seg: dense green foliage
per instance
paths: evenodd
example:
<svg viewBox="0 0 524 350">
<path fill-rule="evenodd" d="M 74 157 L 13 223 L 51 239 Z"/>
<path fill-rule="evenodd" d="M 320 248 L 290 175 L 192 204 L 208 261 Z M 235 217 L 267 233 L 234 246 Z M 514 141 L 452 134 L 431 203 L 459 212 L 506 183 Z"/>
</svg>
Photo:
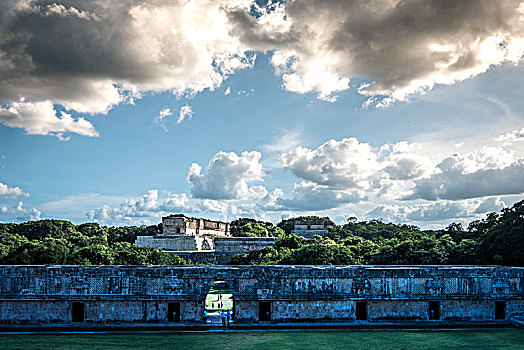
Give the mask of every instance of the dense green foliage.
<svg viewBox="0 0 524 350">
<path fill-rule="evenodd" d="M 376 220 L 357 222 L 356 218 L 350 218 L 347 224 L 331 227 L 325 237 L 316 236 L 312 239 L 307 239 L 290 234 L 292 228 L 290 219 L 284 220 L 276 226 L 271 223 L 249 219 L 239 219 L 231 222 L 231 234 L 237 237 L 276 237 L 276 246 L 234 256 L 231 263 L 240 265 L 257 264 L 347 265 L 356 264 L 495 264 L 524 266 L 524 200 L 498 213 L 489 213 L 485 219 L 474 221 L 465 229 L 459 224 L 454 223 L 441 230 L 421 230 L 416 226 L 387 223 Z M 133 227 L 105 227 L 92 222 L 75 226 L 68 221 L 54 220 L 41 220 L 17 224 L 0 224 L 0 264 L 134 264 L 138 265 L 157 264 L 186 264 L 179 256 L 154 249 L 137 247 L 132 244 L 138 235 L 155 235 L 161 232 L 161 225 Z M 298 219 L 318 219 L 318 217 L 302 217 Z"/>
<path fill-rule="evenodd" d="M 234 256 L 231 264 L 311 264 L 334 265 L 357 264 L 392 264 L 396 265 L 431 264 L 498 264 L 518 266 L 524 266 L 524 200 L 509 208 L 503 209 L 500 214 L 490 212 L 485 219 L 474 221 L 465 229 L 459 224 L 454 223 L 442 230 L 421 230 L 416 226 L 385 223 L 376 220 L 358 222 L 352 217 L 347 224 L 330 228 L 328 235 L 324 237 L 316 236 L 311 240 L 287 234 L 277 237 L 276 246 Z M 290 233 L 290 220 L 284 220 L 278 226 Z"/>
<path fill-rule="evenodd" d="M 269 222 L 259 221 L 253 219 L 245 218 L 239 218 L 239 219 L 232 221 L 230 225 L 230 232 L 232 236 L 237 237 L 278 237 L 284 233 L 282 229 L 276 226 Z"/>
<path fill-rule="evenodd" d="M 165 253 L 160 250 L 133 246 L 133 243 L 138 235 L 153 235 L 159 232 L 159 226 L 123 227 L 104 227 L 92 222 L 76 226 L 67 221 L 55 220 L 41 220 L 17 224 L 0 224 L 0 264 L 79 264 L 86 265 L 125 264 L 148 265 L 165 264 L 174 265 L 185 264 L 184 260 L 177 255 Z"/>
</svg>

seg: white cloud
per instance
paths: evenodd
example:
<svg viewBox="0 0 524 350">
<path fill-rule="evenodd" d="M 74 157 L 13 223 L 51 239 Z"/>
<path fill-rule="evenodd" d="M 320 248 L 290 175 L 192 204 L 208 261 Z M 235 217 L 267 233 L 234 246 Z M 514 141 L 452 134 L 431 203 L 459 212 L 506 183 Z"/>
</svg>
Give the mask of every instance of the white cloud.
<svg viewBox="0 0 524 350">
<path fill-rule="evenodd" d="M 359 202 L 365 199 L 364 191 L 351 191 L 332 189 L 326 186 L 320 186 L 314 183 L 308 182 L 302 182 L 295 185 L 290 199 L 282 198 L 277 198 L 276 203 L 282 207 L 280 210 L 314 211 L 329 209 L 337 207 L 347 203 L 354 203 Z"/>
<path fill-rule="evenodd" d="M 490 197 L 484 199 L 475 210 L 474 212 L 477 214 L 482 214 L 490 212 L 498 212 L 504 208 L 507 207 L 504 201 L 503 201 L 498 197 Z"/>
<path fill-rule="evenodd" d="M 450 2 L 443 6 L 438 2 L 421 2 L 417 0 L 391 1 L 350 1 L 296 0 L 285 4 L 270 5 L 268 9 L 264 8 L 258 9 L 261 17 L 254 19 L 247 10 L 232 12 L 230 16 L 243 42 L 261 50 L 275 50 L 272 61 L 277 73 L 282 75 L 283 84 L 286 89 L 302 93 L 312 91 L 318 92 L 320 99 L 332 100 L 336 92 L 348 89 L 349 79 L 355 77 L 368 79 L 369 83 L 363 84 L 359 90 L 361 94 L 372 97 L 380 97 L 365 104 L 377 103 L 377 107 L 386 107 L 397 100 L 405 100 L 413 94 L 423 93 L 438 84 L 452 84 L 475 76 L 484 72 L 494 65 L 510 62 L 515 64 L 521 61 L 524 51 L 524 23 L 519 0 L 470 0 Z"/>
<path fill-rule="evenodd" d="M 68 140 L 63 137 L 64 131 L 90 137 L 100 136 L 91 123 L 83 118 L 74 119 L 70 114 L 63 112 L 56 112 L 51 101 L 42 101 L 40 102 L 13 102 L 6 107 L 0 108 L 0 123 L 4 124 L 11 127 L 24 128 L 29 135 L 53 135 L 62 140 Z"/>
<path fill-rule="evenodd" d="M 407 223 L 412 222 L 437 221 L 449 219 L 458 219 L 469 218 L 473 216 L 472 210 L 473 206 L 467 202 L 452 202 L 445 201 L 441 202 L 428 204 L 399 206 L 397 205 L 381 205 L 368 212 L 366 216 L 371 219 L 380 219 L 385 221 L 394 222 Z"/>
<path fill-rule="evenodd" d="M 162 108 L 159 113 L 154 119 L 155 124 L 158 124 L 163 130 L 167 132 L 167 129 L 165 125 L 164 120 L 165 119 L 172 116 L 174 114 L 173 113 L 170 108 L 164 107 L 166 108 Z"/>
<path fill-rule="evenodd" d="M 193 114 L 193 112 L 191 106 L 187 105 L 186 105 L 182 107 L 181 107 L 179 112 L 179 116 L 177 120 L 177 124 L 181 123 L 184 119 L 188 118 L 188 119 L 192 118 Z"/>
<path fill-rule="evenodd" d="M 405 199 L 414 199 L 419 198 L 429 200 L 448 199 L 452 200 L 501 195 L 516 194 L 524 193 L 524 182 L 517 180 L 524 178 L 524 159 L 515 159 L 513 153 L 499 147 L 485 147 L 479 150 L 463 154 L 454 154 L 444 159 L 437 167 L 437 172 L 429 177 L 419 179 L 415 181 L 415 186 L 412 191 Z"/>
<path fill-rule="evenodd" d="M 281 156 L 284 167 L 288 169 L 299 178 L 319 184 L 336 188 L 355 188 L 366 189 L 371 187 L 373 178 L 380 168 L 377 155 L 369 144 L 365 143 L 360 143 L 356 138 L 346 138 L 340 141 L 330 140 L 314 150 L 309 149 L 301 146 Z"/>
<path fill-rule="evenodd" d="M 524 128 L 520 129 L 521 130 L 516 129 L 512 131 L 502 135 L 499 136 L 494 140 L 500 142 L 511 143 L 519 141 L 524 141 Z"/>
<path fill-rule="evenodd" d="M 263 176 L 262 166 L 259 162 L 261 157 L 260 153 L 255 151 L 249 152 L 245 151 L 239 156 L 235 153 L 219 152 L 211 159 L 207 167 L 205 174 L 201 174 L 201 166 L 195 163 L 190 166 L 188 173 L 188 180 L 191 186 L 191 193 L 194 198 L 211 199 L 240 199 L 247 198 L 253 195 L 253 191 L 248 184 L 254 181 L 261 181 Z"/>
<path fill-rule="evenodd" d="M 199 208 L 203 211 L 215 213 L 226 214 L 229 207 L 230 206 L 226 203 L 222 201 L 217 200 L 203 199 L 205 200 L 201 200 L 199 204 Z"/>
<path fill-rule="evenodd" d="M 233 33 L 233 28 L 228 19 L 228 13 L 232 8 L 249 10 L 250 0 L 146 1 L 123 1 L 117 0 L 80 2 L 63 1 L 58 4 L 53 0 L 23 2 L 5 1 L 0 2 L 0 103 L 12 103 L 22 97 L 30 104 L 46 103 L 62 105 L 69 112 L 92 113 L 105 113 L 116 105 L 125 102 L 131 103 L 145 92 L 171 91 L 176 94 L 194 93 L 220 86 L 226 77 L 240 69 L 253 67 L 254 57 Z M 25 118 L 25 123 L 4 123 L 9 126 L 24 127 L 30 133 L 48 134 L 57 131 L 40 128 L 46 115 L 36 113 L 32 119 Z M 92 136 L 95 132 L 79 119 L 75 125 L 79 134 Z"/>
<path fill-rule="evenodd" d="M 15 205 L 11 207 L 5 206 L 0 206 L 0 218 L 5 222 L 21 221 L 25 221 L 40 220 L 41 212 L 35 208 L 27 209 L 23 207 L 23 202 L 20 201 Z"/>
<path fill-rule="evenodd" d="M 423 176 L 429 173 L 432 165 L 426 157 L 417 154 L 421 146 L 403 141 L 395 144 L 386 144 L 379 148 L 375 148 L 368 144 L 359 142 L 356 138 L 346 138 L 340 141 L 330 140 L 313 150 L 301 146 L 281 156 L 283 165 L 299 178 L 334 189 L 348 189 L 371 190 L 386 186 L 393 181 L 412 180 Z"/>
<path fill-rule="evenodd" d="M 185 193 L 179 194 L 168 194 L 167 199 L 159 200 L 158 190 L 152 189 L 146 194 L 139 198 L 129 199 L 125 201 L 118 207 L 112 207 L 105 205 L 99 208 L 88 211 L 86 215 L 89 219 L 97 222 L 122 224 L 123 223 L 142 223 L 146 224 L 158 221 L 158 217 L 165 213 L 179 212 L 184 213 L 190 212 L 193 210 L 189 203 L 189 199 Z"/>
<path fill-rule="evenodd" d="M 9 186 L 2 183 L 0 183 L 0 198 L 12 198 L 29 197 L 29 193 L 24 192 L 23 190 L 18 187 L 9 187 Z"/>
<path fill-rule="evenodd" d="M 62 17 L 73 16 L 81 19 L 97 21 L 101 19 L 95 14 L 92 14 L 86 11 L 80 11 L 74 7 L 67 8 L 66 6 L 54 3 L 54 4 L 46 6 L 47 10 L 45 13 L 46 16 L 57 15 Z"/>
<path fill-rule="evenodd" d="M 516 0 L 466 0 L 443 5 L 415 0 L 396 1 L 384 0 L 369 2 L 302 0 L 259 6 L 251 0 L 155 0 L 62 1 L 58 4 L 54 0 L 24 1 L 5 0 L 0 3 L 0 104 L 12 106 L 2 110 L 1 122 L 7 126 L 24 128 L 29 134 L 54 135 L 66 141 L 64 131 L 89 136 L 98 135 L 91 124 L 83 118 L 73 119 L 75 113 L 106 113 L 120 103 L 132 103 L 146 92 L 170 91 L 177 95 L 192 94 L 219 87 L 227 77 L 241 69 L 253 67 L 256 51 L 271 52 L 271 62 L 285 89 L 299 93 L 316 92 L 321 100 L 334 101 L 338 92 L 349 89 L 350 78 L 367 79 L 357 91 L 371 98 L 363 106 L 387 107 L 396 100 L 405 100 L 414 94 L 423 93 L 437 84 L 451 84 L 479 75 L 495 65 L 521 62 L 524 52 L 524 24 L 521 3 Z M 50 105 L 60 105 L 68 112 L 57 116 Z M 180 109 L 179 120 L 189 117 L 188 111 Z M 239 92 L 251 95 L 253 90 Z M 44 106 L 45 112 L 34 112 Z"/>
</svg>

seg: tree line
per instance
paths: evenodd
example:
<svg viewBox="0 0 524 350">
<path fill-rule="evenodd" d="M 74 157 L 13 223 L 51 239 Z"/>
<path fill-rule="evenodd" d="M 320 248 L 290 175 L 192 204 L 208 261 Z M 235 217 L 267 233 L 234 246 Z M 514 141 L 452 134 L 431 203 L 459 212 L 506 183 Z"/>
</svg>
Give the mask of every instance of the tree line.
<svg viewBox="0 0 524 350">
<path fill-rule="evenodd" d="M 286 219 L 277 224 L 245 218 L 234 220 L 230 225 L 231 234 L 236 237 L 276 237 L 276 246 L 233 256 L 231 264 L 245 265 L 262 264 L 332 265 L 377 264 L 409 265 L 420 264 L 495 264 L 524 266 L 524 200 L 498 213 L 489 213 L 484 219 L 473 221 L 464 229 L 461 224 L 454 223 L 441 230 L 423 230 L 413 225 L 386 223 L 379 220 L 359 221 L 352 216 L 345 225 L 335 225 L 330 219 L 311 216 L 294 219 L 317 219 L 328 220 L 332 224 L 327 235 L 308 239 L 291 234 L 293 219 Z M 59 264 L 103 265 L 107 264 L 158 265 L 178 265 L 188 263 L 175 254 L 166 253 L 160 250 L 133 246 L 136 237 L 141 235 L 152 236 L 162 232 L 162 225 L 114 227 L 102 226 L 96 223 L 88 223 L 77 225 L 61 220 L 41 220 L 17 224 L 0 224 L 0 264 Z"/>
<path fill-rule="evenodd" d="M 185 260 L 174 254 L 170 254 L 158 249 L 136 247 L 133 243 L 138 235 L 154 235 L 160 233 L 161 228 L 157 225 L 147 226 L 110 227 L 102 226 L 96 223 L 87 223 L 79 225 L 75 225 L 68 221 L 56 220 L 40 220 L 18 224 L 0 224 L 0 264 L 14 265 L 19 264 L 26 264 L 63 265 L 67 264 L 86 265 L 177 265 L 187 264 Z"/>
<path fill-rule="evenodd" d="M 291 234 L 292 226 L 290 220 L 284 220 L 276 226 L 282 230 L 268 231 L 265 235 L 276 236 L 276 246 L 234 256 L 231 264 L 247 265 L 254 264 L 338 265 L 371 264 L 413 265 L 450 264 L 463 265 L 482 264 L 497 264 L 517 266 L 524 266 L 524 200 L 516 203 L 510 208 L 505 208 L 499 213 L 490 213 L 484 219 L 473 221 L 464 229 L 461 224 L 453 223 L 441 230 L 421 230 L 417 226 L 388 223 L 376 220 L 358 222 L 354 217 L 348 219 L 347 224 L 330 226 L 328 235 L 307 239 Z M 244 234 L 258 235 L 259 230 L 253 230 Z M 301 217 L 301 219 L 314 218 L 319 217 Z"/>
</svg>

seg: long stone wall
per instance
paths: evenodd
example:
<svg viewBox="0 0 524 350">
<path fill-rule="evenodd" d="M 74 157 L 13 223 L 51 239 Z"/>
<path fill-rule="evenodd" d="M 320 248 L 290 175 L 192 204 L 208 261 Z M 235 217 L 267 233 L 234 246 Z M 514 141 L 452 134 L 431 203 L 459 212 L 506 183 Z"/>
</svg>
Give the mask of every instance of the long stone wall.
<svg viewBox="0 0 524 350">
<path fill-rule="evenodd" d="M 259 322 L 266 318 L 270 321 L 338 320 L 351 321 L 358 319 L 370 321 L 395 320 L 473 320 L 507 320 L 509 316 L 524 315 L 524 268 L 491 266 L 179 266 L 0 266 L 0 323 L 73 323 L 73 309 L 81 307 L 82 322 L 146 322 L 165 323 L 169 321 L 169 310 L 176 310 L 180 322 L 201 322 L 206 296 L 214 280 L 225 280 L 232 292 L 234 301 L 234 317 L 237 322 Z"/>
</svg>

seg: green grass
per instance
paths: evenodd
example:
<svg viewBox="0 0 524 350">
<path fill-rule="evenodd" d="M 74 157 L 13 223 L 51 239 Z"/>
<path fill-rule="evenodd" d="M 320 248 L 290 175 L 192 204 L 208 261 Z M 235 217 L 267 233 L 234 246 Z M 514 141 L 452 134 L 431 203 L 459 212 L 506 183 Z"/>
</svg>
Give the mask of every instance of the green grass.
<svg viewBox="0 0 524 350">
<path fill-rule="evenodd" d="M 0 349 L 51 349 L 55 350 L 68 349 L 142 349 L 197 349 L 201 350 L 210 349 L 214 350 L 231 349 L 298 349 L 302 350 L 313 349 L 419 349 L 524 349 L 524 331 L 516 329 L 436 331 L 384 331 L 380 330 L 360 331 L 292 331 L 286 332 L 280 331 L 184 333 L 124 334 L 75 334 L 53 335 L 12 335 L 0 334 Z"/>
</svg>

